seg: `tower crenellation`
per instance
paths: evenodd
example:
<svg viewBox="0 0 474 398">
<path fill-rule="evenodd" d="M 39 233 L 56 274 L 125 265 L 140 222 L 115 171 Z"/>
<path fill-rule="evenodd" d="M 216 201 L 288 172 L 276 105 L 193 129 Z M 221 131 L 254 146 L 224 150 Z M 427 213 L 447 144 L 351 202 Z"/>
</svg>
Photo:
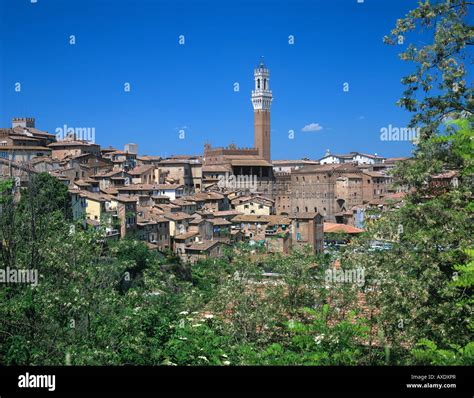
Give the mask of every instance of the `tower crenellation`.
<svg viewBox="0 0 474 398">
<path fill-rule="evenodd" d="M 12 118 L 12 128 L 18 127 L 29 128 L 35 128 L 35 118 L 29 117 L 16 117 Z"/>
</svg>

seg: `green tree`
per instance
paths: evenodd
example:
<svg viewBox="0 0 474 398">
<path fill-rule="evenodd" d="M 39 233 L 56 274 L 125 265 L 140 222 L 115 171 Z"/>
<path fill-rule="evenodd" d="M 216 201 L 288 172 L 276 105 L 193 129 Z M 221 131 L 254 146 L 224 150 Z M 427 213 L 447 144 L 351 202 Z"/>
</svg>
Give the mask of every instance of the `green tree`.
<svg viewBox="0 0 474 398">
<path fill-rule="evenodd" d="M 365 267 L 366 273 L 366 303 L 377 316 L 370 318 L 371 338 L 393 355 L 387 357 L 389 363 L 406 363 L 411 361 L 410 352 L 420 342 L 432 342 L 431 348 L 468 347 L 473 335 L 468 326 L 472 321 L 472 302 L 464 298 L 472 292 L 462 291 L 452 283 L 456 270 L 466 266 L 469 260 L 466 252 L 472 245 L 472 133 L 473 87 L 467 80 L 467 64 L 472 63 L 472 55 L 467 49 L 473 45 L 473 28 L 467 23 L 472 2 L 460 0 L 444 0 L 436 2 L 420 1 L 419 6 L 400 20 L 386 41 L 393 44 L 402 42 L 415 33 L 423 32 L 423 46 L 410 45 L 401 55 L 402 60 L 413 62 L 417 69 L 401 81 L 407 86 L 399 104 L 413 114 L 410 127 L 419 127 L 421 132 L 413 158 L 396 169 L 394 174 L 399 183 L 413 189 L 405 198 L 403 208 L 393 208 L 367 224 L 367 234 L 358 240 L 354 251 L 345 252 L 344 261 Z M 432 186 L 432 175 L 447 170 L 456 170 L 459 174 L 459 185 L 448 186 L 440 190 Z M 370 246 L 375 239 L 384 239 L 391 242 L 391 249 L 375 251 Z M 374 358 L 379 354 L 377 347 L 373 352 Z"/>
<path fill-rule="evenodd" d="M 472 115 L 474 107 L 473 86 L 467 79 L 468 67 L 473 61 L 473 54 L 470 50 L 474 43 L 474 30 L 469 20 L 474 3 L 466 0 L 440 0 L 436 1 L 422 0 L 416 8 L 408 13 L 405 17 L 398 20 L 390 35 L 385 37 L 386 42 L 393 45 L 403 43 L 409 39 L 415 41 L 418 35 L 422 37 L 416 41 L 422 45 L 411 44 L 400 54 L 400 58 L 415 65 L 415 71 L 401 80 L 406 88 L 398 104 L 413 114 L 409 125 L 414 128 L 420 128 L 420 138 L 414 154 L 414 161 L 405 163 L 394 173 L 401 184 L 413 186 L 422 191 L 431 175 L 440 171 L 447 163 L 456 164 L 456 154 L 440 141 L 430 139 L 446 129 L 450 132 L 450 127 L 445 127 L 444 120 L 466 118 Z"/>
</svg>

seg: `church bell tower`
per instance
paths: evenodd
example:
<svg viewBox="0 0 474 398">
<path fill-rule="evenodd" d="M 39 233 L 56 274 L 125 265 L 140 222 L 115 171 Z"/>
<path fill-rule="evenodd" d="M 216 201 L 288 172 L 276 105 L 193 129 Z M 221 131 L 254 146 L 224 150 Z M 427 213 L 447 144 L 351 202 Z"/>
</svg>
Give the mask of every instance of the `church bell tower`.
<svg viewBox="0 0 474 398">
<path fill-rule="evenodd" d="M 252 94 L 251 98 L 254 110 L 254 147 L 258 149 L 260 157 L 270 162 L 271 161 L 270 148 L 270 108 L 272 100 L 272 92 L 269 85 L 269 71 L 262 60 L 259 66 L 254 70 L 255 90 L 252 90 Z"/>
</svg>

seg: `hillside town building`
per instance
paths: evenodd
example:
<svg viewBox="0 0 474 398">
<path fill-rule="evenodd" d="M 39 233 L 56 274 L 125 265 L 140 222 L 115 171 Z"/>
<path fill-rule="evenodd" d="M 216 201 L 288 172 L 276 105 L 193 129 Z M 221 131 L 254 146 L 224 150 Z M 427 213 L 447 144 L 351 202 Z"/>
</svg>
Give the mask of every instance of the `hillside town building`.
<svg viewBox="0 0 474 398">
<path fill-rule="evenodd" d="M 254 89 L 251 94 L 254 117 L 254 147 L 240 148 L 232 144 L 225 147 L 216 147 L 206 144 L 202 155 L 177 155 L 166 157 L 139 154 L 139 146 L 128 142 L 123 150 L 112 147 L 101 148 L 98 144 L 70 135 L 61 138 L 35 128 L 35 118 L 13 118 L 11 128 L 0 129 L 0 166 L 2 178 L 13 178 L 16 187 L 26 186 L 32 174 L 47 172 L 69 187 L 73 218 L 85 227 L 103 230 L 106 239 L 119 239 L 131 236 L 145 241 L 149 249 L 174 252 L 182 261 L 193 263 L 203 258 L 221 256 L 229 246 L 243 240 L 266 248 L 268 252 L 287 254 L 296 247 L 309 245 L 315 254 L 324 251 L 324 224 L 333 231 L 349 231 L 356 234 L 363 230 L 365 210 L 373 207 L 384 208 L 388 202 L 402 202 L 404 191 L 393 187 L 393 178 L 386 172 L 406 158 L 391 158 L 355 152 L 343 155 L 327 153 L 320 159 L 271 160 L 270 110 L 273 97 L 270 87 L 270 73 L 263 60 L 254 71 Z M 458 176 L 454 171 L 433 176 L 431 183 L 434 189 L 441 190 L 458 183 Z"/>
</svg>

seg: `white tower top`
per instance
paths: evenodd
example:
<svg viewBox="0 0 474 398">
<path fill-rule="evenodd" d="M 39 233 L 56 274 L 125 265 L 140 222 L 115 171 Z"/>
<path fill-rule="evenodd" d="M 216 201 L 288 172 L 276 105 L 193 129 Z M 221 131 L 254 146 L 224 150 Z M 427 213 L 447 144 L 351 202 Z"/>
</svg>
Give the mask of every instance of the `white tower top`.
<svg viewBox="0 0 474 398">
<path fill-rule="evenodd" d="M 269 85 L 269 71 L 266 67 L 262 59 L 259 66 L 254 70 L 255 90 L 252 90 L 252 101 L 254 110 L 269 110 L 271 105 L 272 99 L 272 92 Z"/>
</svg>

